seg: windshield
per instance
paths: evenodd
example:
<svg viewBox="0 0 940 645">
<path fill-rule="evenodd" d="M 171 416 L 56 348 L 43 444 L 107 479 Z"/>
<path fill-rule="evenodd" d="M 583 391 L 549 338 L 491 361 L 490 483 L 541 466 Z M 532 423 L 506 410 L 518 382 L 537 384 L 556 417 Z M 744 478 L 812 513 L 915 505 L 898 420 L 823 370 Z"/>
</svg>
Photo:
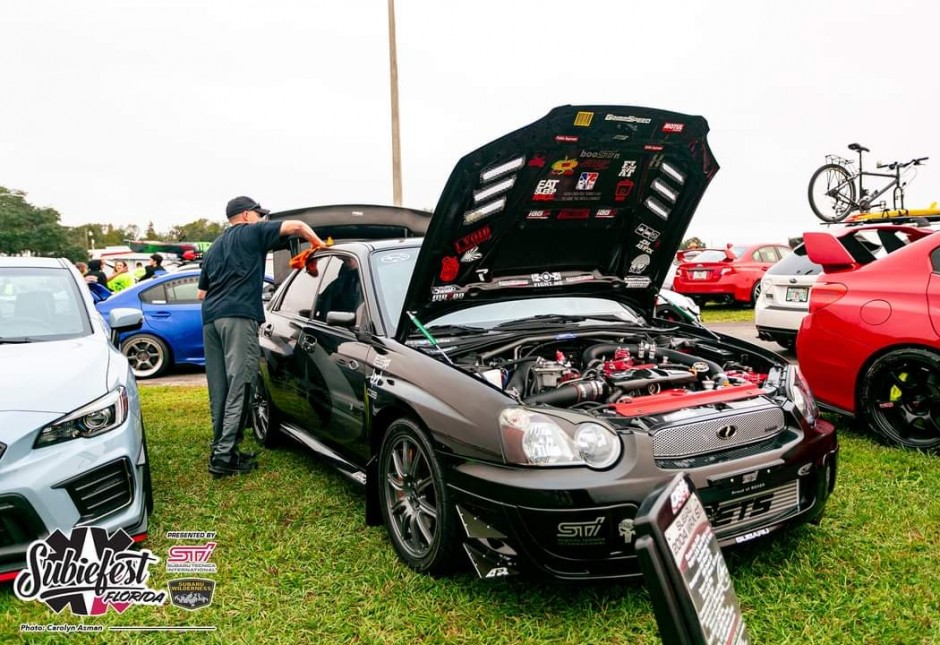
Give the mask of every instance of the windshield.
<svg viewBox="0 0 940 645">
<path fill-rule="evenodd" d="M 379 303 L 384 324 L 390 336 L 394 335 L 401 313 L 406 292 L 411 279 L 419 249 L 417 247 L 375 252 L 371 259 L 375 281 L 376 292 Z"/>
<path fill-rule="evenodd" d="M 479 305 L 448 314 L 430 321 L 420 321 L 430 327 L 449 325 L 464 325 L 487 328 L 503 323 L 538 316 L 590 317 L 613 318 L 635 324 L 643 324 L 643 318 L 620 302 L 594 297 L 552 297 L 523 299 Z M 404 299 L 414 269 L 419 247 L 375 252 L 371 258 L 376 290 L 384 323 L 390 335 L 394 335 L 402 310 Z"/>
<path fill-rule="evenodd" d="M 63 268 L 0 268 L 0 343 L 57 340 L 87 335 L 92 332 L 78 285 L 70 272 Z"/>
</svg>

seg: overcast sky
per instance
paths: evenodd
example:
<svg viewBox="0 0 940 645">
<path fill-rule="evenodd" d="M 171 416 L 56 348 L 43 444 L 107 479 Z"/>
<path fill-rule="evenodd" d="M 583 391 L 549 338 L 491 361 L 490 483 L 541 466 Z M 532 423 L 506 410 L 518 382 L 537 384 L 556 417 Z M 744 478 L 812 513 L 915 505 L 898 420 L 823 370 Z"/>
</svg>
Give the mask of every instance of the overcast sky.
<svg viewBox="0 0 940 645">
<path fill-rule="evenodd" d="M 908 189 L 908 207 L 923 207 L 940 198 L 940 86 L 937 47 L 940 4 L 924 1 L 719 1 L 396 0 L 404 206 L 433 208 L 455 162 L 465 153 L 564 104 L 613 104 L 654 107 L 705 116 L 711 127 L 709 142 L 721 167 L 688 230 L 711 244 L 781 241 L 818 226 L 807 205 L 807 179 L 830 151 L 850 155 L 845 145 L 856 140 L 873 150 L 869 162 L 933 156 Z M 56 208 L 67 226 L 95 222 L 168 228 L 202 218 L 224 222 L 224 204 L 232 196 L 246 193 L 274 211 L 326 203 L 392 203 L 388 22 L 387 0 L 297 1 L 191 0 L 0 0 L 0 186 L 23 190 L 32 204 Z"/>
</svg>

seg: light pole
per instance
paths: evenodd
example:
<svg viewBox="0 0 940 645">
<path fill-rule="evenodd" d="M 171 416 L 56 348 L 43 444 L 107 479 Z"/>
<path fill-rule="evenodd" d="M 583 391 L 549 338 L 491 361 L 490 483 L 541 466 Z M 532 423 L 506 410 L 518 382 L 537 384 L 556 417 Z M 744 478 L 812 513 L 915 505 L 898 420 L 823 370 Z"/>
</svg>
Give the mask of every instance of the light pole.
<svg viewBox="0 0 940 645">
<path fill-rule="evenodd" d="M 392 142 L 393 201 L 395 206 L 402 206 L 401 164 L 399 123 L 398 86 L 397 59 L 395 25 L 394 0 L 388 0 L 389 26 L 390 70 L 391 96 Z"/>
</svg>

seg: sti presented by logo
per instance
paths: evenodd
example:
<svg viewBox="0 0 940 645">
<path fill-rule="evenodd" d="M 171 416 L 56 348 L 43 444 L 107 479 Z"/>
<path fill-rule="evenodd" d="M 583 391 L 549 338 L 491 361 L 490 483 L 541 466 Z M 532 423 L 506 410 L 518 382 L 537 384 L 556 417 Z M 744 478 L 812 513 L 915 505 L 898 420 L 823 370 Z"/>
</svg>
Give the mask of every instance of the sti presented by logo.
<svg viewBox="0 0 940 645">
<path fill-rule="evenodd" d="M 557 537 L 561 539 L 582 538 L 596 538 L 599 534 L 605 518 L 601 516 L 592 521 L 584 522 L 567 522 L 559 523 L 557 527 Z"/>
<path fill-rule="evenodd" d="M 217 542 L 208 542 L 201 545 L 176 545 L 169 548 L 165 569 L 169 572 L 192 572 L 215 573 L 217 568 L 215 563 L 208 562 L 217 545 Z"/>
</svg>

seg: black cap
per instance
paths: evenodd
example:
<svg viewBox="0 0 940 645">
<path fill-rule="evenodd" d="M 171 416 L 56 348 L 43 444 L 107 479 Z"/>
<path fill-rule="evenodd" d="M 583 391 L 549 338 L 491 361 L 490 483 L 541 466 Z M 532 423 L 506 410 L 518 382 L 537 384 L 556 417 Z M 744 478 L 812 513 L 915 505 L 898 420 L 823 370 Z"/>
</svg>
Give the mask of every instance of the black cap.
<svg viewBox="0 0 940 645">
<path fill-rule="evenodd" d="M 263 216 L 267 216 L 270 211 L 261 207 L 256 201 L 249 197 L 245 196 L 238 196 L 229 201 L 226 208 L 226 217 L 229 219 L 245 211 L 254 211 Z"/>
<path fill-rule="evenodd" d="M 163 256 L 158 253 L 156 253 L 152 255 L 151 254 L 150 259 L 153 260 L 159 264 L 164 260 Z"/>
</svg>

